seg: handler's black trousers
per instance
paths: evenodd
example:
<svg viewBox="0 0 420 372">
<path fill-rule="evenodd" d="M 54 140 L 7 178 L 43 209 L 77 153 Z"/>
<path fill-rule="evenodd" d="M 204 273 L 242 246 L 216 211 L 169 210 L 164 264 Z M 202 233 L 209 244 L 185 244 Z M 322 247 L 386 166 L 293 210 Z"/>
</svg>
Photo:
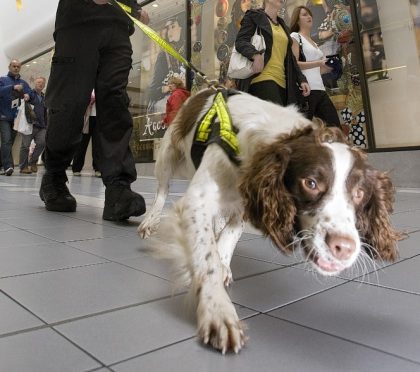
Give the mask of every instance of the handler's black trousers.
<svg viewBox="0 0 420 372">
<path fill-rule="evenodd" d="M 97 118 L 97 124 L 95 128 L 98 148 L 98 167 L 102 173 L 102 178 L 105 185 L 116 184 L 128 185 L 136 180 L 137 176 L 133 157 L 129 145 L 132 129 L 132 119 L 128 109 L 129 100 L 126 90 L 131 63 L 132 48 L 129 37 L 129 29 L 117 23 L 92 22 L 84 24 L 78 24 L 72 27 L 60 29 L 56 32 L 56 45 L 46 95 L 46 103 L 48 110 L 48 124 L 44 159 L 47 173 L 59 177 L 65 177 L 65 170 L 70 164 L 74 154 L 81 140 L 84 114 L 89 103 L 92 90 L 95 87 Z"/>
</svg>

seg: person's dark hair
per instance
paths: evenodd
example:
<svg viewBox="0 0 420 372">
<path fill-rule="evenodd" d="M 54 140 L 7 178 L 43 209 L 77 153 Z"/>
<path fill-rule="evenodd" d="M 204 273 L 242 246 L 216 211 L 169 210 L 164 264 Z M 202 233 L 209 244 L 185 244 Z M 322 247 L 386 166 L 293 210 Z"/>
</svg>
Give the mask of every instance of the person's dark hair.
<svg viewBox="0 0 420 372">
<path fill-rule="evenodd" d="M 312 18 L 313 16 L 311 11 L 308 7 L 304 6 L 299 6 L 294 9 L 291 17 L 290 26 L 290 31 L 293 32 L 299 32 L 300 28 L 299 21 L 300 13 L 302 9 L 306 10 L 311 16 Z"/>
</svg>

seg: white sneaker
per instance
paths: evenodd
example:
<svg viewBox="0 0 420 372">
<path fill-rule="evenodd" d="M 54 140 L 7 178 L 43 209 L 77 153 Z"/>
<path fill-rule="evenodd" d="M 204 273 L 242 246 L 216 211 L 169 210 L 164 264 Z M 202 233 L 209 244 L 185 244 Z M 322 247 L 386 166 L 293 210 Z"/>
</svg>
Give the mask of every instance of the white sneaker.
<svg viewBox="0 0 420 372">
<path fill-rule="evenodd" d="M 73 172 L 73 176 L 81 176 L 81 172 Z"/>
<path fill-rule="evenodd" d="M 99 171 L 95 171 L 95 177 L 96 177 L 100 178 L 101 176 L 101 172 Z"/>
</svg>

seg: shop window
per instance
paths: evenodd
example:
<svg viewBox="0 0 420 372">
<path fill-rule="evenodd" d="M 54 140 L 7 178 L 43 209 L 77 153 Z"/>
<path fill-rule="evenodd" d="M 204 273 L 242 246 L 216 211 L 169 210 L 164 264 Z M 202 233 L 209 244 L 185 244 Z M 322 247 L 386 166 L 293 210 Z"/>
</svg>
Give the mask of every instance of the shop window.
<svg viewBox="0 0 420 372">
<path fill-rule="evenodd" d="M 420 47 L 420 2 L 416 0 L 388 1 L 383 0 L 356 0 L 364 67 L 371 110 L 375 149 L 401 149 L 411 147 L 420 146 L 420 131 L 418 127 L 418 120 L 420 113 L 420 79 L 419 59 Z"/>
</svg>

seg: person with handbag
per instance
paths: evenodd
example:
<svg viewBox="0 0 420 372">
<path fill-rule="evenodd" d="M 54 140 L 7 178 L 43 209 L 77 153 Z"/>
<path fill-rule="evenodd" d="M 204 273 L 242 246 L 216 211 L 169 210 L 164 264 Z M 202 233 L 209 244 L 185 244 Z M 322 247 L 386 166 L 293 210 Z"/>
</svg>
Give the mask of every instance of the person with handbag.
<svg viewBox="0 0 420 372">
<path fill-rule="evenodd" d="M 21 68 L 21 61 L 14 59 L 8 64 L 9 71 L 7 75 L 0 77 L 0 124 L 1 152 L 1 158 L 5 176 L 11 176 L 14 171 L 14 164 L 12 156 L 12 147 L 16 136 L 16 132 L 13 128 L 15 119 L 21 99 L 28 101 L 30 98 L 29 94 L 31 89 L 25 80 L 21 79 L 19 72 Z"/>
<path fill-rule="evenodd" d="M 39 158 L 45 147 L 45 140 L 47 123 L 47 119 L 44 94 L 43 90 L 46 84 L 46 79 L 43 77 L 36 77 L 34 84 L 34 88 L 30 94 L 30 99 L 29 103 L 33 105 L 33 112 L 35 116 L 33 123 L 32 133 L 27 135 L 21 134 L 22 139 L 20 153 L 19 165 L 21 174 L 28 174 L 37 173 L 38 169 L 37 164 Z M 34 140 L 35 146 L 34 150 L 29 157 L 30 147 L 32 140 Z"/>
<path fill-rule="evenodd" d="M 282 5 L 282 0 L 264 0 L 262 9 L 251 9 L 246 12 L 241 22 L 241 26 L 235 42 L 235 47 L 238 52 L 253 62 L 252 67 L 254 74 L 249 78 L 237 80 L 236 84 L 239 90 L 247 92 L 257 97 L 285 106 L 289 104 L 301 104 L 305 96 L 309 95 L 310 89 L 305 77 L 300 70 L 291 49 L 292 43 L 288 29 L 284 22 L 278 15 Z M 266 46 L 265 50 L 257 50 L 250 41 L 259 27 L 261 34 L 264 38 Z"/>
<path fill-rule="evenodd" d="M 322 51 L 311 38 L 312 20 L 312 13 L 306 6 L 297 6 L 292 13 L 290 28 L 292 32 L 293 44 L 292 49 L 299 66 L 306 77 L 311 89 L 310 95 L 307 97 L 308 103 L 308 109 L 306 116 L 311 119 L 315 116 L 323 120 L 327 126 L 333 126 L 341 128 L 340 121 L 336 110 L 325 89 L 321 74 L 332 71 L 328 64 L 328 58 L 325 57 Z"/>
</svg>

